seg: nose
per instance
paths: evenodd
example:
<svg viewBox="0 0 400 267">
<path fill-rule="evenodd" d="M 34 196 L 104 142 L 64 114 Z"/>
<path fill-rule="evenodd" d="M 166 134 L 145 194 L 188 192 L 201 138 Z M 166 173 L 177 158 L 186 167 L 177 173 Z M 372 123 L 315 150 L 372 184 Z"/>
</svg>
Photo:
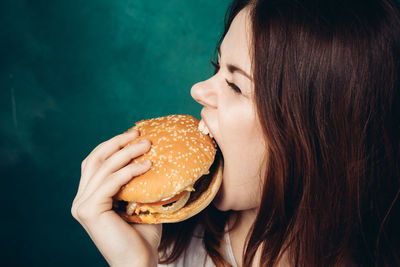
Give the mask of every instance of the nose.
<svg viewBox="0 0 400 267">
<path fill-rule="evenodd" d="M 200 104 L 206 107 L 217 108 L 217 91 L 212 81 L 212 77 L 210 79 L 194 84 L 191 89 L 191 94 L 192 98 Z"/>
</svg>

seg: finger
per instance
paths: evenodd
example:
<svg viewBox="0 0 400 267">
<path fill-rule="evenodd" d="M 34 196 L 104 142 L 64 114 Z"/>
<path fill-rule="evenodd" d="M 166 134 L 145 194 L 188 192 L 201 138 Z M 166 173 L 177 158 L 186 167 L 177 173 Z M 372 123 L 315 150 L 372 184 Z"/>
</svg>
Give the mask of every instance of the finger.
<svg viewBox="0 0 400 267">
<path fill-rule="evenodd" d="M 81 193 L 83 186 L 83 182 L 84 184 L 85 177 L 83 177 L 83 176 L 87 161 L 87 157 L 82 161 L 81 166 L 81 178 L 79 182 L 77 195 L 78 195 Z"/>
<path fill-rule="evenodd" d="M 71 212 L 74 217 L 79 217 L 77 209 L 78 210 L 82 203 L 102 203 L 104 206 L 104 203 L 109 203 L 110 207 L 102 207 L 103 211 L 110 210 L 112 207 L 112 200 L 113 199 L 101 192 L 99 188 L 106 187 L 106 188 L 111 186 L 115 192 L 111 197 L 115 195 L 121 187 L 134 177 L 139 175 L 145 172 L 150 168 L 152 164 L 150 160 L 145 161 L 140 163 L 132 164 L 128 165 L 122 169 L 108 177 L 108 182 L 105 184 L 99 185 L 99 187 L 92 191 L 85 190 L 80 196 L 76 196 L 74 200 L 71 208 Z M 94 211 L 94 207 L 90 209 L 94 212 L 98 212 L 98 206 Z M 104 208 L 109 208 L 107 209 L 104 210 Z M 88 202 L 89 198 L 91 200 Z"/>
<path fill-rule="evenodd" d="M 125 166 L 133 159 L 149 151 L 150 147 L 150 143 L 147 139 L 142 143 L 137 143 L 133 144 L 126 148 L 121 150 L 115 154 L 105 161 L 99 169 L 88 182 L 85 188 L 85 194 L 90 194 L 98 188 L 100 184 L 104 183 L 104 179 L 105 179 Z M 128 165 L 134 165 L 133 163 Z"/>
<path fill-rule="evenodd" d="M 117 171 L 128 164 L 131 160 L 136 158 L 144 154 L 150 150 L 151 144 L 150 140 L 146 139 L 142 139 L 140 142 L 134 143 L 117 152 L 108 158 L 97 171 L 96 176 L 103 177 L 107 176 Z"/>
<path fill-rule="evenodd" d="M 85 168 L 87 161 L 87 157 L 82 161 L 81 166 L 81 172 L 83 172 Z"/>
<path fill-rule="evenodd" d="M 140 175 L 144 173 L 150 169 L 153 163 L 149 160 L 145 161 L 140 163 L 132 164 L 128 165 L 120 170 L 111 175 L 107 181 L 98 187 L 93 194 L 95 199 L 102 205 L 101 210 L 106 211 L 112 209 L 112 197 L 118 193 L 122 186 L 126 184 L 135 177 Z"/>
<path fill-rule="evenodd" d="M 88 155 L 86 165 L 89 167 L 93 167 L 90 165 L 99 166 L 105 160 L 117 151 L 121 149 L 134 140 L 137 139 L 140 134 L 136 129 L 131 131 L 127 132 L 118 135 L 108 140 L 101 143 Z M 89 175 L 91 174 L 89 170 Z M 89 168 L 92 169 L 94 168 Z"/>
<path fill-rule="evenodd" d="M 125 146 L 130 140 L 129 139 L 131 135 L 134 139 L 139 136 L 140 136 L 140 132 L 138 130 L 134 129 L 133 130 L 129 130 L 115 136 L 110 139 L 103 142 L 96 146 L 88 156 L 87 158 L 89 158 L 96 154 L 100 150 L 105 149 L 103 148 L 111 143 L 115 143 L 116 142 L 120 145 L 118 149 L 119 149 Z"/>
<path fill-rule="evenodd" d="M 110 153 L 112 153 L 119 150 L 123 147 L 130 142 L 134 140 L 139 136 L 139 132 L 136 130 L 128 132 L 118 135 L 107 141 L 102 143 L 95 148 L 85 159 L 82 164 L 81 180 L 80 181 L 77 195 L 80 195 L 86 187 L 89 180 L 98 169 L 105 158 L 109 157 Z"/>
</svg>

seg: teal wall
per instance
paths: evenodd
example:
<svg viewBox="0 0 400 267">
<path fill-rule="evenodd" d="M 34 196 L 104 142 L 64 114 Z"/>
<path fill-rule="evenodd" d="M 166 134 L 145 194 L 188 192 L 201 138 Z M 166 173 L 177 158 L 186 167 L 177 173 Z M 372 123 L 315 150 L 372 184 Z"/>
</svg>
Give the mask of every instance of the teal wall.
<svg viewBox="0 0 400 267">
<path fill-rule="evenodd" d="M 172 114 L 191 114 L 198 118 L 201 108 L 190 96 L 190 88 L 196 82 L 207 78 L 212 72 L 210 60 L 219 36 L 222 32 L 224 16 L 229 0 L 160 0 L 156 1 L 136 0 L 34 0 L 1 0 L 0 5 L 0 134 L 1 219 L 0 223 L 1 255 L 0 266 L 107 266 L 106 262 L 81 226 L 71 217 L 70 210 L 79 182 L 81 161 L 100 143 L 128 129 L 138 120 Z"/>
</svg>

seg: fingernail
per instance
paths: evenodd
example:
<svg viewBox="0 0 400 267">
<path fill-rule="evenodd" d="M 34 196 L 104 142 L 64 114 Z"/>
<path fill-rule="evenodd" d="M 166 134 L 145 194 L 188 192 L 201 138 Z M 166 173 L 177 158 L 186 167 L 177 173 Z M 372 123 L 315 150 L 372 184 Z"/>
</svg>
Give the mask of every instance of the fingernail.
<svg viewBox="0 0 400 267">
<path fill-rule="evenodd" d="M 143 144 L 150 141 L 147 139 L 143 139 L 137 143 L 142 144 Z"/>
<path fill-rule="evenodd" d="M 141 164 L 146 167 L 148 167 L 152 165 L 152 164 L 151 160 L 146 160 L 141 163 Z"/>
<path fill-rule="evenodd" d="M 125 136 L 135 135 L 136 134 L 135 130 L 130 130 L 132 131 L 128 131 L 124 132 Z"/>
<path fill-rule="evenodd" d="M 127 133 L 129 134 L 136 134 L 139 132 L 136 130 L 132 130 Z"/>
</svg>

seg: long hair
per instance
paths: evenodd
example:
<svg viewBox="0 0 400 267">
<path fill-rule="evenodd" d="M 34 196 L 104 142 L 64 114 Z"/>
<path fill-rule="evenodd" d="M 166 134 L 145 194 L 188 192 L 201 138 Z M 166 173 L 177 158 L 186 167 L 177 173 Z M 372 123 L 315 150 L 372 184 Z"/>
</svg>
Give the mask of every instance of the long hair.
<svg viewBox="0 0 400 267">
<path fill-rule="evenodd" d="M 400 266 L 400 165 L 400 8 L 396 0 L 347 0 L 247 1 L 239 0 L 232 3 L 227 13 L 224 32 L 219 42 L 219 46 L 236 14 L 248 5 L 252 27 L 252 65 L 254 85 L 254 102 L 268 147 L 264 187 L 258 215 L 248 234 L 243 255 L 243 266 L 251 266 L 257 250 L 261 249 L 260 266 L 275 266 L 284 254 L 291 266 L 337 266 L 347 263 L 349 259 L 358 266 Z M 205 226 L 204 242 L 207 253 L 218 267 L 227 265 L 219 249 L 225 226 L 229 214 L 220 212 L 211 206 L 190 221 L 164 227 L 160 251 L 175 243 L 169 260 L 176 259 L 189 243 L 183 241 L 187 235 L 182 233 L 183 225 L 189 234 L 193 231 L 195 222 Z M 170 229 L 182 229 L 179 235 Z"/>
</svg>

